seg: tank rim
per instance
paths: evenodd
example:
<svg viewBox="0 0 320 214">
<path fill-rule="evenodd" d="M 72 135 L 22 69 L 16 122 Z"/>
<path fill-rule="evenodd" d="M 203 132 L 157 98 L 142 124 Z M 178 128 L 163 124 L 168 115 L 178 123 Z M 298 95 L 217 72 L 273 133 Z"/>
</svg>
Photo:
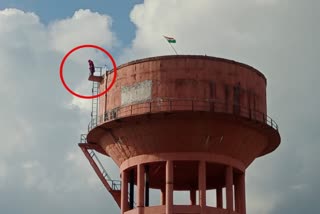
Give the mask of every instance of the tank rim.
<svg viewBox="0 0 320 214">
<path fill-rule="evenodd" d="M 205 60 L 224 62 L 226 63 L 235 64 L 248 69 L 256 73 L 256 74 L 264 79 L 265 83 L 267 83 L 267 80 L 264 74 L 257 69 L 247 64 L 233 60 L 225 58 L 216 57 L 212 56 L 200 55 L 162 55 L 160 56 L 156 56 L 144 58 L 142 58 L 130 61 L 117 66 L 117 70 L 121 69 L 125 67 L 145 62 L 169 59 L 207 59 Z M 109 73 L 107 74 L 113 73 L 113 69 L 107 72 Z"/>
</svg>

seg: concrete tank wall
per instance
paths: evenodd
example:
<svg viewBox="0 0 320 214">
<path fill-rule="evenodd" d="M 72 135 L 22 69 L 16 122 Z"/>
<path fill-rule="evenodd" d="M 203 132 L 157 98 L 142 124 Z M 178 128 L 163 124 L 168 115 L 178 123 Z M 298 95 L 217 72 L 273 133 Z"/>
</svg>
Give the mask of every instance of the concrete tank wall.
<svg viewBox="0 0 320 214">
<path fill-rule="evenodd" d="M 108 155 L 119 165 L 129 158 L 145 154 L 191 152 L 208 152 L 235 158 L 247 166 L 257 157 L 271 152 L 279 145 L 280 137 L 273 125 L 268 123 L 268 119 L 266 115 L 266 79 L 259 71 L 247 65 L 232 61 L 218 58 L 203 56 L 163 56 L 130 62 L 119 67 L 115 84 L 107 94 L 100 99 L 100 118 L 106 117 L 97 124 L 102 127 L 93 129 L 88 135 L 88 141 L 99 144 Z M 111 84 L 114 74 L 111 70 L 105 77 L 100 90 Z M 237 107 L 241 106 L 241 111 L 237 112 Z"/>
<path fill-rule="evenodd" d="M 104 97 L 100 98 L 100 116 L 104 113 L 118 107 L 142 102 L 150 100 L 181 99 L 215 100 L 218 102 L 226 104 L 226 112 L 230 112 L 234 104 L 249 109 L 266 114 L 266 79 L 259 71 L 249 66 L 229 60 L 203 56 L 164 56 L 135 61 L 119 67 L 115 84 L 109 92 Z M 106 82 L 110 85 L 114 74 L 110 73 Z M 101 84 L 101 90 L 106 88 L 106 84 Z"/>
</svg>

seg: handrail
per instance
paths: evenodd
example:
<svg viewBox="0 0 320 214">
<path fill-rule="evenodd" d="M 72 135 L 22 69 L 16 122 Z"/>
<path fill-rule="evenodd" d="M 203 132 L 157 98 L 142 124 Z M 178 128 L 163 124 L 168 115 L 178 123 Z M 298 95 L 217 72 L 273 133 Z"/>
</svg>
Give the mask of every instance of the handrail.
<svg viewBox="0 0 320 214">
<path fill-rule="evenodd" d="M 121 188 L 121 181 L 119 180 L 113 180 L 109 175 L 106 170 L 103 166 L 98 157 L 92 149 L 89 153 L 92 158 L 94 157 L 95 158 L 97 162 L 99 167 L 100 167 L 100 171 L 101 171 L 103 176 L 107 181 L 111 182 L 111 188 L 114 190 L 120 190 Z"/>
<path fill-rule="evenodd" d="M 87 134 L 81 134 L 80 137 L 80 143 L 86 143 L 87 141 Z"/>
<path fill-rule="evenodd" d="M 103 165 L 94 151 L 94 149 L 89 147 L 85 147 L 85 149 L 87 152 L 89 156 L 87 157 L 88 159 L 90 155 L 90 158 L 94 161 L 100 172 L 104 178 L 108 183 L 111 187 L 112 190 L 120 190 L 121 188 L 121 181 L 119 180 L 113 180 L 109 175 Z M 87 144 L 87 135 L 85 134 L 81 134 L 80 137 L 80 144 L 85 144 L 89 145 L 91 144 Z M 95 162 L 94 160 L 95 158 Z M 110 184 L 111 182 L 111 186 Z"/>
<path fill-rule="evenodd" d="M 278 131 L 279 128 L 276 122 L 269 116 L 262 112 L 247 108 L 243 106 L 235 104 L 231 105 L 227 103 L 216 100 L 209 99 L 203 100 L 199 99 L 177 98 L 171 98 L 161 99 L 157 99 L 149 100 L 121 106 L 105 112 L 104 115 L 100 115 L 96 120 L 92 120 L 88 125 L 88 132 L 97 126 L 107 121 L 137 115 L 148 113 L 168 112 L 173 111 L 194 111 L 192 112 L 202 111 L 218 113 L 225 113 L 246 118 L 253 121 L 262 122 L 266 124 L 274 129 Z"/>
</svg>

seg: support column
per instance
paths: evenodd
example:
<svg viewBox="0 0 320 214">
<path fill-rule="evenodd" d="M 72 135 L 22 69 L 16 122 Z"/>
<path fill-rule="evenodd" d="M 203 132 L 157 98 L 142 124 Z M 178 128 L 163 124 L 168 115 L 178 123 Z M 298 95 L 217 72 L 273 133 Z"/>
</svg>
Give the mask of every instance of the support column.
<svg viewBox="0 0 320 214">
<path fill-rule="evenodd" d="M 130 188 L 129 186 L 130 191 L 129 206 L 130 209 L 133 209 L 134 207 L 134 169 L 131 169 L 130 172 Z"/>
<path fill-rule="evenodd" d="M 138 213 L 141 214 L 143 213 L 144 201 L 144 179 L 144 171 L 145 173 L 144 166 L 140 164 L 137 167 L 137 203 Z"/>
<path fill-rule="evenodd" d="M 237 179 L 236 196 L 236 201 L 239 201 L 235 203 L 237 204 L 237 212 L 239 212 L 241 214 L 246 214 L 246 198 L 245 181 L 245 173 L 244 173 L 237 175 Z"/>
<path fill-rule="evenodd" d="M 240 189 L 239 176 L 240 175 L 236 174 L 234 176 L 234 195 L 235 211 L 239 213 L 240 213 L 240 205 L 241 207 L 240 202 L 241 200 L 239 192 Z"/>
<path fill-rule="evenodd" d="M 206 163 L 205 161 L 201 161 L 199 162 L 198 173 L 198 179 L 199 185 L 198 183 L 199 193 L 199 203 L 201 210 L 201 214 L 203 214 L 205 213 L 206 203 Z"/>
<path fill-rule="evenodd" d="M 226 189 L 226 205 L 228 211 L 233 211 L 233 170 L 231 166 L 227 166 L 226 169 L 225 177 Z"/>
<path fill-rule="evenodd" d="M 166 197 L 165 198 L 166 195 L 165 188 L 161 188 L 161 194 L 160 205 L 165 205 Z"/>
<path fill-rule="evenodd" d="M 216 190 L 216 200 L 217 208 L 223 208 L 223 200 L 222 187 L 218 187 Z"/>
<path fill-rule="evenodd" d="M 147 165 L 146 164 L 144 170 L 145 168 L 145 207 L 148 207 L 149 205 L 149 166 Z"/>
<path fill-rule="evenodd" d="M 166 214 L 172 214 L 173 212 L 173 161 L 169 160 L 166 163 Z"/>
<path fill-rule="evenodd" d="M 125 171 L 124 170 L 121 174 L 121 183 L 122 181 L 121 188 L 121 214 L 124 214 L 128 209 L 128 173 Z"/>
<path fill-rule="evenodd" d="M 191 189 L 190 192 L 190 205 L 196 205 L 196 190 L 195 189 Z"/>
</svg>

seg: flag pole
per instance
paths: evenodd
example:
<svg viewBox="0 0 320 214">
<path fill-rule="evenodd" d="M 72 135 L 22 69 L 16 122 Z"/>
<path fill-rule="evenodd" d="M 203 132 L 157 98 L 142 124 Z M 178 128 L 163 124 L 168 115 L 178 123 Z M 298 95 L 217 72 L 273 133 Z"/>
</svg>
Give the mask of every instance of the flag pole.
<svg viewBox="0 0 320 214">
<path fill-rule="evenodd" d="M 164 38 L 169 44 L 174 51 L 176 55 L 178 55 L 177 51 L 175 49 L 172 45 L 166 38 L 167 37 L 163 35 Z"/>
<path fill-rule="evenodd" d="M 176 50 L 175 49 L 172 45 L 173 44 L 169 43 L 172 48 L 176 54 L 177 55 L 178 55 Z"/>
</svg>

